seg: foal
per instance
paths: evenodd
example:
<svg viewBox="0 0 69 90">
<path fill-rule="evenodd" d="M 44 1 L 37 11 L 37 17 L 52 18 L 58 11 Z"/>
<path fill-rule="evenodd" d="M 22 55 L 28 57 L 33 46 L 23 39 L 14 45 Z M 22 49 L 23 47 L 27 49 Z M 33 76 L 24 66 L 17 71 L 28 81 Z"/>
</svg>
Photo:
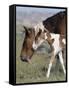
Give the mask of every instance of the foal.
<svg viewBox="0 0 69 90">
<path fill-rule="evenodd" d="M 62 52 L 65 46 L 66 42 L 65 41 L 65 37 L 63 35 L 52 33 L 48 33 L 50 32 L 46 30 L 45 29 L 43 33 L 40 28 L 40 32 L 38 36 L 37 34 L 35 41 L 33 43 L 33 49 L 35 50 L 46 40 L 49 44 L 52 49 L 52 54 L 49 65 L 47 73 L 47 78 L 49 78 L 50 73 L 52 65 L 55 59 L 56 55 L 58 55 L 60 60 L 60 62 L 62 66 L 64 74 L 66 73 L 66 72 L 63 60 Z"/>
</svg>

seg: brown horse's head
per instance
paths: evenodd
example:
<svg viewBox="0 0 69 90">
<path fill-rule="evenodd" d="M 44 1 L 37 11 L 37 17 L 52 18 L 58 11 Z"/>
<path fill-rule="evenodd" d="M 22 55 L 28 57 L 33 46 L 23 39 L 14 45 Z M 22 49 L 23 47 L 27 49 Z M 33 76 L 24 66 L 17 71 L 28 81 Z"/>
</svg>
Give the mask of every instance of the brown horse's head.
<svg viewBox="0 0 69 90">
<path fill-rule="evenodd" d="M 33 41 L 35 38 L 35 33 L 34 28 L 28 28 L 24 26 L 25 32 L 25 38 L 22 46 L 21 53 L 20 58 L 21 56 L 21 60 L 30 62 L 31 56 L 33 55 L 34 51 L 32 48 Z"/>
</svg>

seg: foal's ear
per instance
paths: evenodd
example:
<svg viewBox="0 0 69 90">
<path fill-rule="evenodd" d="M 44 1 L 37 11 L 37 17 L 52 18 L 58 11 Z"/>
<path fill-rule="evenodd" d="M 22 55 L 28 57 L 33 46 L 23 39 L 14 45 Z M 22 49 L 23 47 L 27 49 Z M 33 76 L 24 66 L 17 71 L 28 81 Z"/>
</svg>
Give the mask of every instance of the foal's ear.
<svg viewBox="0 0 69 90">
<path fill-rule="evenodd" d="M 47 33 L 51 33 L 47 30 L 49 29 L 44 28 L 44 32 Z"/>
<path fill-rule="evenodd" d="M 41 34 L 42 30 L 42 29 L 39 28 L 39 36 Z"/>
<path fill-rule="evenodd" d="M 54 39 L 51 39 L 51 43 L 55 42 L 54 41 Z"/>
</svg>

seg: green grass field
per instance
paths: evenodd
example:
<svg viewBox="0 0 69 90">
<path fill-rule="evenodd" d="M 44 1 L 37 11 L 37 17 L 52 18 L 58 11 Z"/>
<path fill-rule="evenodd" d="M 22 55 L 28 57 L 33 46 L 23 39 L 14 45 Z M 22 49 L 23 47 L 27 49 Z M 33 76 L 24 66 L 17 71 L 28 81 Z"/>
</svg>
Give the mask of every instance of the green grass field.
<svg viewBox="0 0 69 90">
<path fill-rule="evenodd" d="M 66 76 L 64 74 L 61 66 L 58 60 L 58 62 L 54 61 L 56 62 L 54 62 L 52 67 L 51 72 L 49 79 L 46 78 L 47 71 L 49 62 L 50 60 L 50 56 L 51 56 L 48 52 L 45 54 L 38 54 L 35 52 L 31 60 L 31 64 L 24 62 L 20 60 L 20 54 L 23 41 L 23 39 L 24 39 L 22 35 L 16 34 L 16 83 L 24 83 L 39 82 L 43 82 L 58 81 L 65 81 L 66 80 Z"/>
</svg>

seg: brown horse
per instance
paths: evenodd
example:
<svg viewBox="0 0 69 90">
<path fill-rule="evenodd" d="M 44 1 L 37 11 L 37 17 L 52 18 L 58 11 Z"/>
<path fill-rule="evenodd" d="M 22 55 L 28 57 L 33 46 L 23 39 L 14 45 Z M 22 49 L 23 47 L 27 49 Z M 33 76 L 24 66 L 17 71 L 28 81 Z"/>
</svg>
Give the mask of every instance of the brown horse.
<svg viewBox="0 0 69 90">
<path fill-rule="evenodd" d="M 67 14 L 65 10 L 64 12 L 60 12 L 53 16 L 43 21 L 43 24 L 45 28 L 49 30 L 49 32 L 59 34 L 65 35 L 66 31 L 66 16 Z"/>
<path fill-rule="evenodd" d="M 33 48 L 32 50 L 33 41 L 39 36 L 37 35 L 41 36 L 42 32 L 41 34 L 41 29 L 43 33 L 44 28 L 45 30 L 46 28 L 49 32 L 53 33 L 62 34 L 60 35 L 65 35 L 66 31 L 66 14 L 67 16 L 66 11 L 62 11 L 64 12 L 60 12 L 51 17 L 50 17 L 47 19 L 43 21 L 39 24 L 35 26 L 33 27 L 35 28 L 30 28 L 24 27 L 24 28 L 26 31 L 26 33 L 24 41 L 22 46 L 21 55 L 21 59 L 26 61 L 30 61 L 31 58 L 34 52 Z M 41 38 L 43 38 L 42 36 Z"/>
<path fill-rule="evenodd" d="M 33 54 L 34 50 L 33 52 L 32 46 L 34 38 L 35 33 L 33 29 L 34 28 L 28 28 L 24 26 L 25 32 L 25 38 L 22 46 L 21 53 L 20 58 L 21 56 L 21 60 L 30 62 L 30 59 Z"/>
</svg>

